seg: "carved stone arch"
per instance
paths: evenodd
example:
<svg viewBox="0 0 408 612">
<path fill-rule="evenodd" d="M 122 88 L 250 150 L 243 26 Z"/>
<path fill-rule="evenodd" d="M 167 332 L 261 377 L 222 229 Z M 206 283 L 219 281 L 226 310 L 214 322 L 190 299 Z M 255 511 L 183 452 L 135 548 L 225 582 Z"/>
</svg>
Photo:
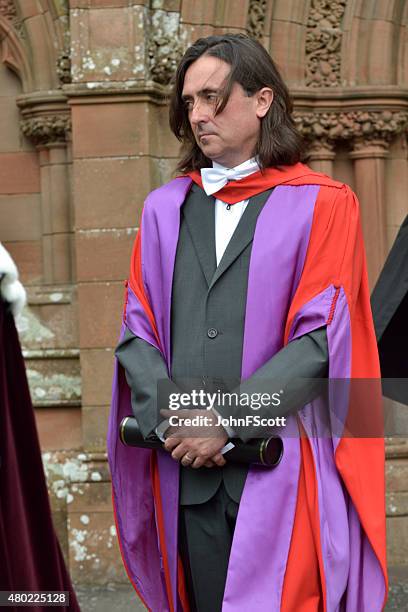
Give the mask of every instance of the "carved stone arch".
<svg viewBox="0 0 408 612">
<path fill-rule="evenodd" d="M 65 44 L 64 27 L 68 32 L 68 10 L 64 16 L 65 8 L 59 15 L 57 3 L 52 0 L 45 0 L 41 3 L 28 3 L 23 0 L 14 0 L 18 15 L 23 24 L 24 35 L 32 65 L 32 91 L 57 89 L 60 85 L 57 73 L 57 60 Z M 65 27 L 61 19 L 63 15 L 65 20 Z M 60 6 L 64 7 L 64 3 L 59 3 Z"/>
<path fill-rule="evenodd" d="M 48 9 L 53 22 L 53 35 L 56 42 L 59 54 L 67 50 L 70 44 L 69 13 L 68 0 L 46 0 L 45 3 Z"/>
<path fill-rule="evenodd" d="M 22 84 L 23 92 L 27 92 L 32 90 L 33 81 L 31 68 L 27 52 L 23 44 L 19 38 L 13 26 L 8 19 L 0 15 L 0 59 L 10 69 L 17 74 Z"/>
<path fill-rule="evenodd" d="M 356 33 L 359 22 L 356 18 L 356 15 L 358 15 L 364 0 L 347 0 L 342 21 L 342 33 L 340 79 L 343 86 L 349 86 L 355 84 L 355 46 L 358 41 L 358 36 L 356 39 Z"/>
<path fill-rule="evenodd" d="M 397 61 L 397 85 L 404 87 L 408 87 L 408 2 L 405 2 L 403 15 L 401 21 Z"/>
<path fill-rule="evenodd" d="M 249 0 L 246 21 L 244 25 L 248 34 L 261 42 L 263 42 L 268 35 L 269 37 L 269 32 L 266 28 L 266 19 L 270 3 L 268 0 Z"/>
<path fill-rule="evenodd" d="M 343 65 L 342 72 L 344 83 L 350 85 L 371 85 L 376 86 L 395 85 L 399 84 L 399 59 L 401 55 L 401 45 L 404 46 L 404 31 L 402 27 L 406 10 L 406 0 L 389 0 L 385 2 L 373 2 L 369 0 L 348 0 L 353 9 L 347 11 L 348 21 L 345 25 L 343 52 Z"/>
<path fill-rule="evenodd" d="M 398 81 L 398 50 L 400 42 L 401 29 L 401 23 L 404 11 L 405 0 L 388 0 L 384 11 L 377 10 L 373 15 L 371 27 L 368 54 L 369 52 L 368 69 L 368 83 L 371 85 L 381 84 L 396 85 Z"/>
<path fill-rule="evenodd" d="M 309 15 L 311 0 L 300 2 L 296 0 L 277 0 L 273 2 L 269 0 L 267 13 L 269 21 L 265 25 L 265 33 L 268 44 L 268 50 L 282 72 L 286 81 L 291 87 L 304 86 L 306 73 L 305 54 L 308 15 Z"/>
</svg>

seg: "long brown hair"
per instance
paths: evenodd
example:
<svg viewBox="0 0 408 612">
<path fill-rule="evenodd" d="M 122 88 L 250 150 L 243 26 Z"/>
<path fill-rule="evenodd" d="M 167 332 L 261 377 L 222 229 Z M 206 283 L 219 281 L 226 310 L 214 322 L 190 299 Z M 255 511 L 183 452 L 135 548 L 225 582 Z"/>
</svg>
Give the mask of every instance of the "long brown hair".
<svg viewBox="0 0 408 612">
<path fill-rule="evenodd" d="M 292 104 L 288 90 L 275 64 L 263 46 L 255 40 L 243 34 L 227 34 L 201 38 L 188 48 L 181 60 L 174 78 L 170 104 L 170 126 L 172 131 L 183 145 L 183 156 L 177 167 L 179 171 L 185 172 L 211 166 L 211 160 L 206 157 L 196 143 L 188 118 L 188 114 L 182 97 L 185 75 L 189 66 L 201 56 L 206 55 L 218 58 L 231 66 L 216 113 L 220 113 L 226 107 L 234 82 L 239 83 L 249 97 L 264 87 L 269 87 L 273 90 L 274 98 L 270 109 L 262 120 L 258 143 L 254 152 L 261 168 L 282 165 L 292 165 L 300 160 L 303 149 L 302 137 L 296 130 L 292 117 Z"/>
</svg>

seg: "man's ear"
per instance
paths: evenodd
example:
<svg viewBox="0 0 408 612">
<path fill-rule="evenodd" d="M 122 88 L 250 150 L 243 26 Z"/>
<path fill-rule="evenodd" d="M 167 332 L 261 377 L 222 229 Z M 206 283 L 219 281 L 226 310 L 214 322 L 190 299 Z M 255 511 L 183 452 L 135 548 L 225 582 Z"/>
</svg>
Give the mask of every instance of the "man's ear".
<svg viewBox="0 0 408 612">
<path fill-rule="evenodd" d="M 267 113 L 273 101 L 273 93 L 272 89 L 268 87 L 261 88 L 256 94 L 256 113 L 258 118 L 263 118 Z"/>
</svg>

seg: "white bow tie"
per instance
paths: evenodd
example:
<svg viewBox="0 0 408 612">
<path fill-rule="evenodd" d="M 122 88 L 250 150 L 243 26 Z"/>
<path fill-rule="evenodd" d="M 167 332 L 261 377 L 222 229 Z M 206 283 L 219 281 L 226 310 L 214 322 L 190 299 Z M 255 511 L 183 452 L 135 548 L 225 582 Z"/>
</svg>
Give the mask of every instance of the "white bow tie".
<svg viewBox="0 0 408 612">
<path fill-rule="evenodd" d="M 216 167 L 208 168 L 201 168 L 201 176 L 204 190 L 207 195 L 212 195 L 220 190 L 231 180 L 239 180 L 259 170 L 259 167 L 255 160 L 250 160 L 235 168 L 227 168 L 217 165 Z"/>
</svg>

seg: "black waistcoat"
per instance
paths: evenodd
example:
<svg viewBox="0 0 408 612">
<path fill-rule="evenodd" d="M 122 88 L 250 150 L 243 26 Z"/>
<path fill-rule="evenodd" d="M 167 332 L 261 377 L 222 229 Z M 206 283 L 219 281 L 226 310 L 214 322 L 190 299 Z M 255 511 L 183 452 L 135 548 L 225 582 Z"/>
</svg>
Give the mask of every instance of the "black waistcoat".
<svg viewBox="0 0 408 612">
<path fill-rule="evenodd" d="M 181 210 L 181 223 L 173 278 L 171 320 L 172 353 L 171 370 L 172 378 L 183 387 L 187 379 L 194 379 L 192 387 L 213 391 L 231 388 L 240 380 L 245 312 L 249 264 L 253 236 L 258 215 L 270 194 L 271 190 L 251 198 L 217 268 L 216 262 L 215 239 L 215 211 L 214 198 L 207 196 L 200 187 L 194 184 Z M 247 466 L 229 463 L 224 468 L 181 468 L 180 504 L 200 504 L 211 498 L 217 490 L 222 479 L 229 494 L 235 501 L 239 502 L 248 470 Z"/>
</svg>

